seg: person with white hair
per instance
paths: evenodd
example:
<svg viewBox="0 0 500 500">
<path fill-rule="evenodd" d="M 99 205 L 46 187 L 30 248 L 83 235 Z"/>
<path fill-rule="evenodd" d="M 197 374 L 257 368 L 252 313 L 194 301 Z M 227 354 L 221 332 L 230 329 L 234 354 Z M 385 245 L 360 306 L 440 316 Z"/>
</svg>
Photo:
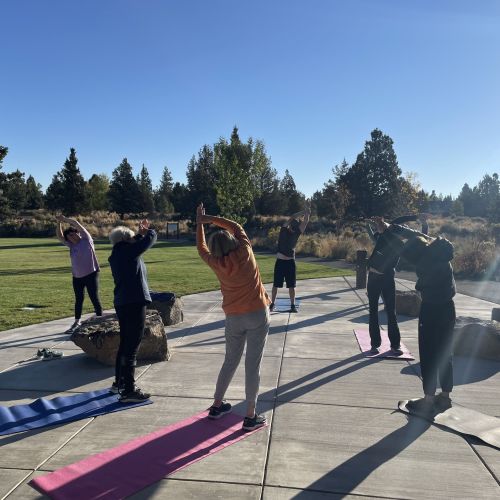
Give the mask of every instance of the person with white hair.
<svg viewBox="0 0 500 500">
<path fill-rule="evenodd" d="M 155 244 L 157 237 L 156 232 L 150 228 L 148 220 L 142 220 L 139 225 L 139 230 L 136 236 L 128 227 L 120 226 L 113 229 L 109 237 L 113 247 L 109 261 L 115 285 L 114 292 L 114 304 L 120 327 L 120 342 L 116 357 L 115 372 L 115 380 L 111 388 L 112 393 L 120 393 L 120 402 L 140 402 L 150 398 L 150 394 L 145 393 L 135 385 L 135 370 L 137 353 L 144 331 L 146 312 L 146 305 L 151 302 L 147 277 L 146 267 L 141 255 Z"/>
<path fill-rule="evenodd" d="M 224 396 L 240 361 L 246 343 L 247 347 L 245 361 L 245 387 L 247 407 L 247 413 L 242 426 L 243 430 L 250 431 L 266 424 L 266 417 L 256 413 L 256 404 L 260 381 L 260 367 L 270 325 L 270 317 L 268 307 L 270 301 L 262 282 L 259 270 L 253 253 L 251 244 L 244 230 L 238 223 L 221 217 L 206 215 L 202 203 L 197 208 L 197 247 L 199 255 L 215 273 L 219 280 L 223 297 L 222 307 L 226 315 L 225 331 L 226 349 L 225 358 L 217 380 L 213 403 L 207 417 L 216 420 L 232 410 L 231 404 L 224 401 Z M 221 228 L 210 236 L 207 247 L 203 224 L 211 224 Z"/>
</svg>

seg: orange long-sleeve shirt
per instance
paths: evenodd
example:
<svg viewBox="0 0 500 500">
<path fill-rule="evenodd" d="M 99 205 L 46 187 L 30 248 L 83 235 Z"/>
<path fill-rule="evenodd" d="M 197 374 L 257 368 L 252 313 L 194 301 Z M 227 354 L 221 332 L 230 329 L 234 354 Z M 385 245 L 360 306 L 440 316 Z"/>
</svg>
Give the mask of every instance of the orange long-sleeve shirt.
<svg viewBox="0 0 500 500">
<path fill-rule="evenodd" d="M 258 267 L 247 235 L 240 225 L 230 220 L 217 217 L 217 225 L 234 235 L 239 242 L 239 247 L 224 257 L 217 258 L 211 254 L 206 244 L 203 224 L 197 224 L 197 247 L 199 255 L 215 273 L 220 282 L 223 299 L 222 308 L 227 315 L 248 313 L 267 307 L 270 302 L 268 295 L 263 285 Z"/>
</svg>

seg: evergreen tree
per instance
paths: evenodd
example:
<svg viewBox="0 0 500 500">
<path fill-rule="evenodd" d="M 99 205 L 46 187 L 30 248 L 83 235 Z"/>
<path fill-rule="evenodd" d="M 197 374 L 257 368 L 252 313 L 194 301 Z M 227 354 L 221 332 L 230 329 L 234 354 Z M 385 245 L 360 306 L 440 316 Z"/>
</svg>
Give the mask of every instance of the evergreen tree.
<svg viewBox="0 0 500 500">
<path fill-rule="evenodd" d="M 109 202 L 108 201 L 109 184 L 110 184 L 108 176 L 104 174 L 93 174 L 89 180 L 86 187 L 87 197 L 90 210 L 97 211 L 103 211 L 108 209 Z"/>
<path fill-rule="evenodd" d="M 23 172 L 17 170 L 8 174 L 7 175 L 7 180 L 5 186 L 5 194 L 8 200 L 10 208 L 17 211 L 24 209 L 26 205 L 27 194 L 26 185 Z"/>
<path fill-rule="evenodd" d="M 26 181 L 26 203 L 25 208 L 30 209 L 38 209 L 43 208 L 43 199 L 42 186 L 35 181 L 34 177 L 30 175 Z"/>
<path fill-rule="evenodd" d="M 155 205 L 157 210 L 162 213 L 172 213 L 176 210 L 172 202 L 173 185 L 174 186 L 172 175 L 168 168 L 165 166 L 163 170 L 161 179 L 160 180 L 160 184 L 158 188 L 155 192 Z"/>
<path fill-rule="evenodd" d="M 150 178 L 149 173 L 147 169 L 143 163 L 140 173 L 137 177 L 137 182 L 141 195 L 142 210 L 141 211 L 149 213 L 155 211 L 154 199 L 154 195 L 152 186 L 152 182 Z"/>
<path fill-rule="evenodd" d="M 142 209 L 142 194 L 133 173 L 131 166 L 125 157 L 120 164 L 113 172 L 108 194 L 110 209 L 118 213 L 122 216 L 126 213 L 140 213 Z"/>
<path fill-rule="evenodd" d="M 401 186 L 401 173 L 393 147 L 393 141 L 389 136 L 384 134 L 378 129 L 374 129 L 371 133 L 371 140 L 365 142 L 364 151 L 358 155 L 355 163 L 348 169 L 340 169 L 337 173 L 337 182 L 344 184 L 352 197 L 349 207 L 349 211 L 352 215 L 361 216 L 383 215 L 392 216 L 399 210 L 398 191 Z"/>
<path fill-rule="evenodd" d="M 206 209 L 207 213 L 218 213 L 219 209 L 217 203 L 216 187 L 217 179 L 217 174 L 214 161 L 214 151 L 209 145 L 205 145 L 199 150 L 197 158 L 194 155 L 189 161 L 186 174 L 187 180 L 187 186 L 192 205 L 195 207 L 202 201 Z"/>
<path fill-rule="evenodd" d="M 286 205 L 285 212 L 289 215 L 299 211 L 303 209 L 305 199 L 304 195 L 297 190 L 295 182 L 288 170 L 285 170 L 285 174 L 280 184 L 280 189 L 282 196 L 285 201 Z"/>
<path fill-rule="evenodd" d="M 348 206 L 350 201 L 350 194 L 347 188 L 343 183 L 335 181 L 334 179 L 329 179 L 324 185 L 322 192 L 316 192 L 313 196 L 312 202 L 316 209 L 317 215 L 335 219 L 342 219 L 345 215 Z M 341 165 L 338 165 L 333 168 L 334 177 L 337 172 L 343 172 L 348 170 L 349 166 L 345 159 L 344 159 Z"/>
<path fill-rule="evenodd" d="M 192 204 L 189 190 L 186 185 L 176 182 L 172 189 L 172 202 L 175 208 L 176 212 L 180 214 L 181 217 L 192 217 L 194 212 L 195 208 Z"/>
<path fill-rule="evenodd" d="M 61 210 L 63 206 L 64 187 L 61 172 L 57 172 L 53 177 L 51 183 L 48 187 L 45 196 L 45 205 L 51 210 Z"/>
<path fill-rule="evenodd" d="M 0 145 L 0 216 L 5 216 L 9 211 L 9 205 L 8 200 L 5 194 L 6 184 L 7 177 L 5 173 L 1 171 L 3 165 L 3 161 L 6 156 L 8 152 L 8 148 Z"/>
</svg>

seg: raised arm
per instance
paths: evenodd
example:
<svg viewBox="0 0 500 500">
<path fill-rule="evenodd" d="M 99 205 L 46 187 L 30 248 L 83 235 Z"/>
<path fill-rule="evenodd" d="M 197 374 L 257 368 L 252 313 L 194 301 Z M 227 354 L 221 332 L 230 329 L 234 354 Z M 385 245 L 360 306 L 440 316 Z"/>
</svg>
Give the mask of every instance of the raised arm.
<svg viewBox="0 0 500 500">
<path fill-rule="evenodd" d="M 140 222 L 138 234 L 135 236 L 136 242 L 126 247 L 132 258 L 136 258 L 153 246 L 157 240 L 157 232 L 150 228 L 147 219 Z"/>
<path fill-rule="evenodd" d="M 427 220 L 428 216 L 429 215 L 425 213 L 421 213 L 420 215 L 419 213 L 418 219 L 421 223 L 422 227 L 421 226 L 421 231 L 424 235 L 428 235 L 428 232 L 429 228 Z"/>
<path fill-rule="evenodd" d="M 366 229 L 373 243 L 376 243 L 377 239 L 377 235 L 380 234 L 373 230 L 370 219 L 368 222 L 366 224 Z"/>
<path fill-rule="evenodd" d="M 422 232 L 409 228 L 409 227 L 396 224 L 390 224 L 390 230 L 402 237 L 406 239 L 409 239 L 420 236 L 425 238 L 427 241 L 431 241 L 435 239 Z"/>
<path fill-rule="evenodd" d="M 84 226 L 75 219 L 73 219 L 66 217 L 62 215 L 58 215 L 60 216 L 57 216 L 57 220 L 61 223 L 62 222 L 69 224 L 77 229 L 81 232 L 83 237 L 87 239 L 91 239 L 91 235 L 90 234 Z"/>
<path fill-rule="evenodd" d="M 304 217 L 300 225 L 300 229 L 301 233 L 304 233 L 310 219 L 311 209 L 310 210 L 310 205 L 306 203 L 305 208 L 303 212 L 304 213 Z"/>
<path fill-rule="evenodd" d="M 62 223 L 58 220 L 56 227 L 56 235 L 59 240 L 61 243 L 65 243 L 65 241 L 62 228 Z"/>
</svg>

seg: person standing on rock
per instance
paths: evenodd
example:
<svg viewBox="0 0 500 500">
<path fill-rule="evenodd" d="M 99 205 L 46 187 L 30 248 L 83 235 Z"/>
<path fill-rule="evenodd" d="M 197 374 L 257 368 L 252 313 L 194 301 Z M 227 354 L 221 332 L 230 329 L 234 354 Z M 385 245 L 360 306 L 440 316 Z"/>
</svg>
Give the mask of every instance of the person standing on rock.
<svg viewBox="0 0 500 500">
<path fill-rule="evenodd" d="M 400 333 L 396 315 L 395 292 L 395 271 L 404 243 L 400 237 L 392 230 L 392 226 L 384 221 L 384 217 L 374 217 L 368 221 L 367 229 L 375 245 L 367 263 L 369 273 L 368 274 L 367 290 L 369 305 L 369 332 L 371 340 L 371 354 L 378 354 L 381 343 L 380 327 L 378 313 L 380 295 L 383 299 L 388 323 L 388 335 L 390 342 L 391 350 L 394 355 L 399 356 L 403 354 L 400 345 Z M 422 232 L 427 234 L 428 228 L 425 214 L 398 217 L 390 224 L 401 224 L 405 222 L 420 220 L 422 224 Z M 372 229 L 370 222 L 376 226 L 376 232 Z"/>
<path fill-rule="evenodd" d="M 282 288 L 285 282 L 289 292 L 290 302 L 290 312 L 297 313 L 295 302 L 296 274 L 295 247 L 300 236 L 304 233 L 310 218 L 310 206 L 306 202 L 305 209 L 292 215 L 288 220 L 280 229 L 278 240 L 278 245 L 277 258 L 275 264 L 270 310 L 272 312 L 275 308 L 275 304 L 278 288 Z"/>
<path fill-rule="evenodd" d="M 95 251 L 94 244 L 92 237 L 85 227 L 76 220 L 61 215 L 57 215 L 57 220 L 56 233 L 57 237 L 63 244 L 69 248 L 72 268 L 73 282 L 73 286 L 75 298 L 74 313 L 74 322 L 68 331 L 72 332 L 80 326 L 83 307 L 85 288 L 87 291 L 90 299 L 93 305 L 96 316 L 102 316 L 102 308 L 99 297 L 99 266 Z M 63 231 L 62 226 L 63 222 L 71 226 Z"/>
<path fill-rule="evenodd" d="M 249 239 L 242 227 L 236 222 L 220 217 L 207 215 L 201 203 L 197 209 L 197 247 L 199 255 L 215 273 L 219 280 L 223 297 L 222 307 L 226 315 L 225 331 L 226 347 L 225 358 L 217 380 L 213 403 L 209 411 L 208 418 L 217 419 L 231 411 L 231 404 L 224 401 L 224 397 L 240 361 L 246 343 L 245 372 L 245 384 L 247 411 L 242 427 L 246 432 L 265 425 L 267 417 L 256 414 L 256 405 L 260 381 L 260 366 L 269 330 L 269 298 L 262 282 L 260 274 Z M 204 224 L 213 224 L 221 229 L 211 235 L 207 244 L 205 240 Z"/>
<path fill-rule="evenodd" d="M 147 270 L 141 255 L 153 246 L 157 239 L 156 232 L 150 228 L 147 219 L 140 222 L 137 236 L 129 228 L 122 226 L 114 228 L 111 232 L 109 237 L 113 246 L 111 255 L 108 260 L 110 264 L 115 286 L 114 291 L 114 304 L 120 327 L 120 342 L 116 357 L 115 372 L 115 380 L 111 388 L 112 393 L 120 393 L 120 402 L 140 402 L 150 398 L 150 394 L 145 393 L 135 385 L 135 371 L 137 352 L 144 332 L 146 313 L 146 305 L 151 302 L 147 277 Z"/>
<path fill-rule="evenodd" d="M 456 317 L 454 299 L 456 288 L 451 261 L 455 252 L 452 243 L 441 237 L 434 238 L 402 226 L 394 227 L 395 232 L 408 240 L 404 246 L 401 254 L 403 258 L 415 266 L 417 278 L 415 289 L 420 292 L 422 300 L 419 316 L 418 330 L 419 352 L 424 398 L 407 402 L 407 408 L 412 411 L 427 413 L 443 411 L 451 406 L 450 394 L 453 388 L 453 336 Z M 435 396 L 438 378 L 442 392 Z"/>
</svg>

